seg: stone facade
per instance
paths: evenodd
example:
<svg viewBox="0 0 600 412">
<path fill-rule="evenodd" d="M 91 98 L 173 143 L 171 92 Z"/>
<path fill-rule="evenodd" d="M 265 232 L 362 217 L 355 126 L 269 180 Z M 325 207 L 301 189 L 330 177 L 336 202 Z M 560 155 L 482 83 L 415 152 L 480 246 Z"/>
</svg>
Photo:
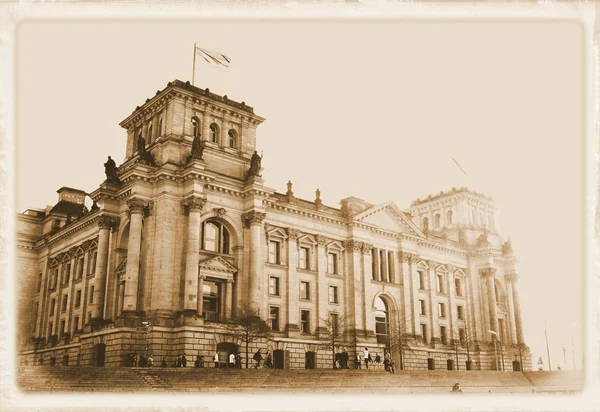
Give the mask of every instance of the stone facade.
<svg viewBox="0 0 600 412">
<path fill-rule="evenodd" d="M 272 327 L 272 337 L 252 343 L 251 352 L 261 347 L 275 354 L 277 366 L 331 368 L 332 355 L 323 342 L 338 318 L 342 331 L 337 350 L 348 349 L 351 366 L 355 366 L 355 354 L 367 347 L 375 356 L 389 349 L 398 364 L 409 370 L 454 368 L 464 369 L 469 358 L 473 369 L 496 369 L 496 359 L 508 369 L 521 358 L 525 369 L 530 369 L 530 353 L 523 340 L 516 260 L 511 247 L 496 230 L 496 209 L 491 199 L 462 187 L 414 202 L 408 212 L 389 202 L 375 206 L 353 196 L 342 200 L 340 209 L 323 205 L 318 190 L 313 202 L 294 197 L 291 181 L 285 194 L 265 186 L 260 173 L 261 158 L 256 154 L 256 128 L 264 119 L 254 114 L 253 108 L 176 80 L 143 104 L 120 124 L 127 130 L 126 158 L 118 168 L 118 179 L 108 179 L 90 194 L 95 204 L 89 211 L 84 205 L 86 192 L 64 187 L 59 190 L 59 203 L 43 210 L 32 209 L 18 215 L 18 274 L 20 278 L 19 342 L 22 359 L 32 365 L 52 361 L 73 364 L 124 365 L 131 353 L 152 353 L 156 361 L 172 362 L 178 354 L 203 355 L 208 364 L 217 350 L 223 358 L 238 345 L 223 328 L 246 302 Z M 494 356 L 494 339 L 499 355 Z"/>
</svg>

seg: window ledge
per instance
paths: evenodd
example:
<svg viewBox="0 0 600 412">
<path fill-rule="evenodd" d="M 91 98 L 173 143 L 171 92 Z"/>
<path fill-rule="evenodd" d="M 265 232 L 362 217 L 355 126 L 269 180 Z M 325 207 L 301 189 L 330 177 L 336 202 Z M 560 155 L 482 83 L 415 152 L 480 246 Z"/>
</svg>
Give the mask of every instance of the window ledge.
<svg viewBox="0 0 600 412">
<path fill-rule="evenodd" d="M 281 299 L 281 295 L 269 294 L 269 298 L 274 298 Z"/>
<path fill-rule="evenodd" d="M 318 271 L 309 269 L 296 268 L 296 271 L 301 273 L 305 273 L 317 275 L 318 273 Z"/>
<path fill-rule="evenodd" d="M 280 264 L 276 263 L 266 262 L 265 264 L 268 266 L 278 268 L 284 269 L 288 267 L 287 265 Z"/>
</svg>

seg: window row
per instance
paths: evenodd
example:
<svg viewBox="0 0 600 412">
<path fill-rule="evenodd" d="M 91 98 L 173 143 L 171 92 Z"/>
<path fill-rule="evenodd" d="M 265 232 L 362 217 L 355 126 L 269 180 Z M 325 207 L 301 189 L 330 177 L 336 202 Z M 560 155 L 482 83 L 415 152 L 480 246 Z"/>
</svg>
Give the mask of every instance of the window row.
<svg viewBox="0 0 600 412">
<path fill-rule="evenodd" d="M 446 310 L 446 304 L 442 302 L 438 302 L 438 318 L 446 318 L 447 315 Z M 419 314 L 425 316 L 427 315 L 426 305 L 426 301 L 420 298 L 419 303 Z M 457 305 L 457 316 L 458 320 L 465 320 L 465 311 L 463 305 Z"/>
<path fill-rule="evenodd" d="M 66 330 L 66 319 L 61 319 L 58 330 L 55 330 L 53 321 L 48 322 L 48 337 L 56 335 L 60 338 L 66 335 L 71 335 L 71 332 Z M 74 335 L 76 333 L 83 329 L 83 321 L 80 325 L 80 316 L 74 316 L 70 329 Z M 92 312 L 88 312 L 87 317 L 87 322 L 90 323 L 92 316 Z"/>
<path fill-rule="evenodd" d="M 280 308 L 276 306 L 270 306 L 269 309 L 270 316 L 269 317 L 269 324 L 270 328 L 274 331 L 280 331 Z M 306 310 L 300 310 L 300 323 L 299 328 L 301 333 L 307 334 L 311 334 L 310 311 Z M 339 324 L 337 314 L 331 314 L 332 320 L 331 322 L 334 327 Z"/>
<path fill-rule="evenodd" d="M 439 331 L 440 338 L 440 342 L 444 345 L 448 345 L 449 343 L 448 335 L 446 326 L 440 326 Z M 458 344 L 464 347 L 467 343 L 467 336 L 464 328 L 458 328 Z M 424 343 L 429 343 L 431 339 L 429 335 L 427 324 L 421 324 L 421 335 Z"/>
<path fill-rule="evenodd" d="M 280 296 L 280 278 L 276 276 L 269 276 L 269 296 Z M 300 281 L 300 299 L 305 300 L 311 300 L 310 286 L 310 282 L 306 281 Z M 335 304 L 339 303 L 338 296 L 338 286 L 330 285 L 328 289 L 329 297 L 329 303 L 333 303 Z"/>
<path fill-rule="evenodd" d="M 318 269 L 312 265 L 311 253 L 314 253 L 314 249 L 309 247 L 301 246 L 298 253 L 298 262 L 297 266 L 299 269 L 312 270 Z M 282 265 L 281 252 L 282 245 L 280 241 L 270 240 L 268 246 L 268 254 L 267 261 L 268 263 Z M 338 254 L 333 252 L 327 252 L 327 274 L 338 274 Z"/>
<path fill-rule="evenodd" d="M 216 123 L 212 123 L 209 127 L 209 135 L 206 140 L 218 144 L 221 139 L 220 132 L 220 127 Z M 237 133 L 234 129 L 230 129 L 227 133 L 227 139 L 222 145 L 233 149 L 237 148 L 237 144 L 238 138 Z M 194 116 L 191 120 L 192 126 L 192 136 L 201 138 L 202 133 L 201 122 L 198 118 Z"/>
<path fill-rule="evenodd" d="M 60 284 L 65 285 L 69 283 L 70 279 L 72 266 L 70 262 L 61 264 L 60 269 Z M 76 269 L 74 280 L 79 280 L 83 278 L 85 267 L 85 260 L 83 256 L 80 256 L 75 263 Z M 59 267 L 55 266 L 49 270 L 50 280 L 50 289 L 54 289 L 57 287 L 59 278 Z M 88 275 L 91 275 L 95 273 L 95 269 L 97 257 L 97 250 L 89 251 L 89 256 Z M 42 289 L 42 273 L 38 273 L 37 289 L 36 287 L 37 293 L 40 293 Z"/>
<path fill-rule="evenodd" d="M 446 275 L 438 273 L 436 275 L 436 292 L 439 294 L 449 294 L 448 290 L 446 286 L 445 277 Z M 417 270 L 418 282 L 418 288 L 421 290 L 427 290 L 427 278 L 425 270 Z M 455 295 L 460 297 L 464 296 L 463 279 L 459 277 L 455 277 L 454 280 L 455 291 Z"/>
<path fill-rule="evenodd" d="M 371 252 L 372 254 L 372 276 L 373 280 L 379 281 L 383 282 L 394 283 L 396 275 L 395 276 L 394 254 L 393 252 L 384 250 L 383 249 L 373 248 Z"/>
<path fill-rule="evenodd" d="M 77 289 L 76 294 L 74 305 L 75 308 L 79 308 L 81 305 L 81 295 L 82 289 Z M 66 312 L 68 304 L 68 293 L 62 296 L 61 312 Z M 52 298 L 50 305 L 49 316 L 53 316 L 55 314 L 56 304 L 56 298 Z M 89 302 L 91 305 L 94 301 L 94 287 L 95 286 L 91 285 L 89 291 Z"/>
<path fill-rule="evenodd" d="M 433 229 L 438 230 L 443 226 L 441 220 L 441 213 L 436 213 L 433 218 L 434 223 L 433 224 Z M 453 222 L 453 214 L 452 210 L 447 210 L 446 217 L 445 226 L 450 226 Z M 429 217 L 424 217 L 422 221 L 422 229 L 426 232 L 430 230 L 429 223 Z"/>
<path fill-rule="evenodd" d="M 155 116 L 155 120 L 150 120 L 145 124 L 146 128 L 146 135 L 143 134 L 143 130 L 141 124 L 135 131 L 135 140 L 140 136 L 144 137 L 146 144 L 151 144 L 155 139 L 163 135 L 164 132 L 163 127 L 163 112 Z M 134 153 L 138 152 L 137 151 L 137 146 L 138 145 L 134 144 Z M 154 127 L 155 123 L 156 119 L 156 128 Z"/>
</svg>

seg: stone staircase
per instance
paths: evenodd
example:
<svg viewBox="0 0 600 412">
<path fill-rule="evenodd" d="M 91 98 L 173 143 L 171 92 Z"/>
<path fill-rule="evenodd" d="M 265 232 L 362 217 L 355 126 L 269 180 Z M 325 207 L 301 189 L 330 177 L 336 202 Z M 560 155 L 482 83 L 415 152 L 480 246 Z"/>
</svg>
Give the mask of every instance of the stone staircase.
<svg viewBox="0 0 600 412">
<path fill-rule="evenodd" d="M 294 370 L 189 368 L 135 368 L 117 367 L 111 368 L 48 366 L 27 366 L 19 368 L 18 385 L 25 392 L 71 392 L 76 391 L 99 392 L 259 392 L 264 393 L 301 392 L 338 393 L 359 392 L 363 394 L 447 394 L 456 382 L 460 383 L 464 393 L 484 394 L 513 393 L 523 394 L 544 393 L 568 393 L 582 389 L 583 377 L 575 372 L 527 372 L 461 371 L 398 371 L 395 375 L 379 370 Z"/>
</svg>

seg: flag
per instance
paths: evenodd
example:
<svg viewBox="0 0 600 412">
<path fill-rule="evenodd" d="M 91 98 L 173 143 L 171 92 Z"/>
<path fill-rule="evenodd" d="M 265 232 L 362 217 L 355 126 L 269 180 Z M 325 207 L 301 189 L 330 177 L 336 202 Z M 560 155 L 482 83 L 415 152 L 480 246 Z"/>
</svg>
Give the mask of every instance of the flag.
<svg viewBox="0 0 600 412">
<path fill-rule="evenodd" d="M 201 48 L 196 46 L 196 55 L 202 57 L 204 61 L 212 65 L 216 65 L 218 67 L 229 67 L 231 59 L 223 54 L 216 52 L 212 52 Z"/>
</svg>

